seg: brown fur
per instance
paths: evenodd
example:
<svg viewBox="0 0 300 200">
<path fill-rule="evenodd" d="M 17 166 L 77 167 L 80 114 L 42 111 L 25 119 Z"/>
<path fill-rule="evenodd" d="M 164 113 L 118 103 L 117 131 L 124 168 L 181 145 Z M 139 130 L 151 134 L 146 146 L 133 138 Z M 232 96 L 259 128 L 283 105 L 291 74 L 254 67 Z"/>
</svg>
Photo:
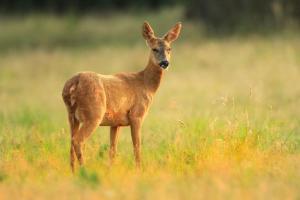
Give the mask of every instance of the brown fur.
<svg viewBox="0 0 300 200">
<path fill-rule="evenodd" d="M 110 126 L 110 158 L 112 163 L 116 153 L 118 134 L 121 126 L 130 126 L 135 158 L 137 166 L 139 167 L 141 158 L 140 153 L 140 132 L 142 123 L 152 101 L 153 97 L 159 86 L 163 75 L 163 70 L 158 64 L 163 60 L 169 61 L 170 57 L 170 43 L 177 39 L 182 25 L 179 23 L 174 27 L 162 38 L 156 38 L 152 29 L 146 21 L 143 26 L 143 36 L 152 50 L 150 54 L 149 62 L 144 70 L 136 73 L 122 73 L 114 75 L 103 75 L 92 72 L 82 72 L 77 74 L 66 82 L 62 93 L 63 99 L 67 108 L 71 133 L 70 165 L 74 172 L 74 167 L 75 155 L 82 166 L 83 162 L 82 146 L 86 138 L 91 135 L 94 130 L 99 126 Z"/>
</svg>

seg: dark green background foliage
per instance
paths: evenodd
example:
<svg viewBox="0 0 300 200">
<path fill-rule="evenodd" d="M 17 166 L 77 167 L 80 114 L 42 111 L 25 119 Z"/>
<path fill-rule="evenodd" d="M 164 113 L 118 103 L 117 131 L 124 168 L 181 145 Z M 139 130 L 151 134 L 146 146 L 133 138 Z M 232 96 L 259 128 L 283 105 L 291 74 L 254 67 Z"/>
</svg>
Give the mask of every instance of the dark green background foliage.
<svg viewBox="0 0 300 200">
<path fill-rule="evenodd" d="M 200 20 L 213 29 L 219 29 L 248 28 L 246 27 L 240 27 L 243 26 L 248 26 L 253 27 L 260 26 L 278 26 L 286 24 L 289 20 L 293 19 L 299 22 L 300 20 L 300 0 L 190 0 L 187 5 L 186 12 L 186 17 L 193 19 Z"/>
<path fill-rule="evenodd" d="M 70 11 L 79 13 L 84 12 L 88 12 L 103 11 L 109 9 L 113 10 L 116 9 L 139 8 L 141 7 L 145 8 L 149 8 L 153 9 L 158 8 L 161 6 L 168 5 L 180 2 L 180 0 L 120 0 L 2 0 L 0 3 L 0 8 L 2 12 L 8 12 L 12 11 L 21 13 L 33 11 L 48 11 L 57 13 L 61 13 L 70 12 Z"/>
<path fill-rule="evenodd" d="M 135 10 L 139 9 L 150 9 L 154 10 L 166 6 L 170 7 L 179 5 L 183 5 L 185 10 L 185 16 L 189 19 L 201 22 L 209 28 L 213 30 L 234 30 L 236 29 L 255 30 L 255 28 L 267 27 L 280 27 L 290 22 L 300 22 L 300 0 L 72 0 L 2 0 L 0 3 L 0 12 L 8 14 L 11 13 L 21 14 L 33 12 L 46 12 L 62 14 L 71 12 L 77 14 L 95 13 L 100 14 L 104 12 L 116 10 L 124 10 L 131 9 Z"/>
</svg>

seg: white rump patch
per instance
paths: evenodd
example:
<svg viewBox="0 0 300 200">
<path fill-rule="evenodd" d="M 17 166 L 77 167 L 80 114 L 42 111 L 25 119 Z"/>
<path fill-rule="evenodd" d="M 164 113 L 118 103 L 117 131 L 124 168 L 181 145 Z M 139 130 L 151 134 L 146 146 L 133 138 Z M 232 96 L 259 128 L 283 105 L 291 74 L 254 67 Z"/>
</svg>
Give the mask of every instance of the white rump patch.
<svg viewBox="0 0 300 200">
<path fill-rule="evenodd" d="M 70 87 L 69 94 L 70 92 L 70 97 L 71 105 L 73 106 L 75 103 L 75 95 L 73 95 L 74 90 L 75 92 L 76 86 L 77 85 L 73 85 Z"/>
</svg>

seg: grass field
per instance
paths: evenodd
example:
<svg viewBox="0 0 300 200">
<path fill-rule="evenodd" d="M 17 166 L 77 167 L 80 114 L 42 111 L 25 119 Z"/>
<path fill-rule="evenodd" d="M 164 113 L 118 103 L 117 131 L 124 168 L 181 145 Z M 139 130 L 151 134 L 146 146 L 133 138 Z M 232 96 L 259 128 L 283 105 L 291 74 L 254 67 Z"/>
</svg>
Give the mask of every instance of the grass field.
<svg viewBox="0 0 300 200">
<path fill-rule="evenodd" d="M 227 38 L 205 36 L 199 27 L 182 19 L 181 9 L 172 9 L 155 13 L 141 14 L 137 13 L 133 15 L 127 13 L 102 16 L 89 16 L 78 18 L 71 16 L 61 17 L 38 15 L 0 19 L 0 199 L 138 199 L 300 199 L 300 44 L 299 31 L 290 29 L 267 35 L 232 36 Z M 69 148 L 70 138 L 65 107 L 61 98 L 61 91 L 65 80 L 77 72 L 90 70 L 105 74 L 111 74 L 123 71 L 137 71 L 144 67 L 148 58 L 148 50 L 141 36 L 141 24 L 147 18 L 159 34 L 164 34 L 177 20 L 182 20 L 184 26 L 181 38 L 173 46 L 173 57 L 170 69 L 165 74 L 164 79 L 144 124 L 142 132 L 142 150 L 143 166 L 141 171 L 135 171 L 129 128 L 124 127 L 122 131 L 116 164 L 110 169 L 108 156 L 109 128 L 101 127 L 89 138 L 85 146 L 86 167 L 72 176 L 69 166 Z"/>
</svg>

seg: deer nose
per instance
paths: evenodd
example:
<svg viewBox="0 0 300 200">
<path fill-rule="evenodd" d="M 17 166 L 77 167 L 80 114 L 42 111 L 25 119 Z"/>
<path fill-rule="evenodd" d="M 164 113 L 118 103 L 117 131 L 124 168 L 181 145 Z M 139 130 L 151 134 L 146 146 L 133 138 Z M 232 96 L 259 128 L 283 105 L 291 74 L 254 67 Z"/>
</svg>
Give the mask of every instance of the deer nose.
<svg viewBox="0 0 300 200">
<path fill-rule="evenodd" d="M 165 61 L 161 61 L 159 64 L 162 68 L 166 69 L 168 67 L 169 63 L 167 60 L 163 60 Z"/>
</svg>

